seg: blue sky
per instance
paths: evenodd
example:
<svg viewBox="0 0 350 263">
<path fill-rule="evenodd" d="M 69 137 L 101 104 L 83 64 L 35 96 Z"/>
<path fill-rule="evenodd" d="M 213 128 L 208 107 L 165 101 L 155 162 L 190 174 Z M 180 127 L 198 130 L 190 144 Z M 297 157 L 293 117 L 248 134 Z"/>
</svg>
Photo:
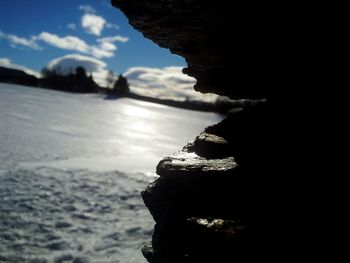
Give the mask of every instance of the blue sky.
<svg viewBox="0 0 350 263">
<path fill-rule="evenodd" d="M 90 46 L 99 46 L 98 39 L 119 36 L 129 39 L 125 43 L 116 41 L 112 43 L 118 49 L 109 57 L 94 57 L 107 63 L 107 68 L 119 73 L 124 72 L 129 68 L 137 66 L 152 67 L 179 66 L 185 66 L 185 62 L 183 58 L 171 54 L 168 50 L 160 48 L 150 40 L 143 38 L 142 34 L 134 30 L 128 23 L 127 19 L 118 9 L 111 7 L 109 0 L 94 1 L 68 0 L 53 1 L 41 0 L 35 0 L 31 1 L 25 0 L 0 1 L 0 31 L 3 37 L 0 37 L 0 57 L 10 59 L 12 63 L 23 65 L 38 71 L 52 60 L 65 55 L 76 53 L 89 56 L 90 54 L 73 50 L 60 48 L 56 46 L 51 45 L 44 41 L 40 40 L 35 41 L 38 45 L 37 49 L 27 46 L 15 43 L 4 36 L 12 35 L 29 40 L 43 32 L 63 38 L 67 36 L 73 36 L 78 38 Z M 94 32 L 85 27 L 82 27 L 82 17 L 87 14 L 93 18 L 100 17 L 105 21 L 102 29 L 97 28 Z"/>
<path fill-rule="evenodd" d="M 93 75 L 95 81 L 102 86 L 107 86 L 106 77 L 109 70 L 113 71 L 116 75 L 122 73 L 128 78 L 132 91 L 140 94 L 159 98 L 212 100 L 217 98 L 213 95 L 203 95 L 193 90 L 195 79 L 182 74 L 182 68 L 186 66 L 184 58 L 172 54 L 166 49 L 161 48 L 151 41 L 146 39 L 129 25 L 128 21 L 121 11 L 111 6 L 110 0 L 61 0 L 57 1 L 39 0 L 0 0 L 0 66 L 19 69 L 38 76 L 43 67 L 55 68 L 59 67 L 67 72 L 78 66 L 82 66 Z"/>
</svg>

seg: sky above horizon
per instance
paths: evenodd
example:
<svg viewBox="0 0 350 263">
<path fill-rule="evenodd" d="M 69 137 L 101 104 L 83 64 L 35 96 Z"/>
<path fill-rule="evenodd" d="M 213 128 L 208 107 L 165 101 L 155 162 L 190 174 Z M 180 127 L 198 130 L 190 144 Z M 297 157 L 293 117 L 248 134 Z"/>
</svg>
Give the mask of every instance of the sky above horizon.
<svg viewBox="0 0 350 263">
<path fill-rule="evenodd" d="M 183 58 L 172 54 L 166 49 L 161 48 L 151 41 L 145 38 L 128 24 L 127 19 L 121 11 L 111 6 L 109 0 L 94 1 L 88 0 L 66 0 L 56 1 L 38 0 L 32 1 L 18 0 L 0 1 L 0 56 L 10 58 L 13 63 L 26 66 L 38 72 L 52 60 L 73 53 L 78 53 L 102 60 L 108 64 L 108 68 L 118 73 L 125 72 L 128 68 L 136 66 L 153 67 L 178 66 L 185 66 L 186 64 Z"/>
<path fill-rule="evenodd" d="M 94 78 L 98 83 L 103 85 L 108 70 L 112 70 L 116 75 L 122 73 L 129 77 L 131 84 L 136 86 L 134 90 L 156 97 L 166 97 L 179 96 L 183 99 L 201 97 L 198 93 L 194 93 L 192 88 L 195 80 L 181 73 L 181 69 L 186 66 L 185 60 L 181 57 L 170 53 L 167 49 L 161 48 L 150 40 L 144 38 L 141 33 L 132 28 L 129 24 L 127 19 L 121 11 L 111 6 L 110 0 L 66 0 L 56 1 L 38 0 L 32 1 L 18 0 L 0 1 L 0 66 L 16 68 L 24 70 L 28 73 L 38 75 L 43 67 L 55 67 L 59 66 L 65 71 L 80 65 L 85 67 L 87 71 L 92 72 Z M 205 99 L 212 97 L 206 95 Z"/>
</svg>

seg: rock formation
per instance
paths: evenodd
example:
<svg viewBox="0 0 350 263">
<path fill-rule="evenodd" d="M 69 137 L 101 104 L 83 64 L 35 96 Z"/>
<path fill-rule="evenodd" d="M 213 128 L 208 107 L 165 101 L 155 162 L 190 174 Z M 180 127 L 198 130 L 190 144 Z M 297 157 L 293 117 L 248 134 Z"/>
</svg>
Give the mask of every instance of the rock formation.
<svg viewBox="0 0 350 263">
<path fill-rule="evenodd" d="M 239 97 L 265 97 L 271 92 L 273 79 L 279 79 L 281 57 L 277 54 L 285 48 L 283 32 L 287 30 L 287 23 L 281 22 L 287 18 L 286 11 L 281 7 L 276 13 L 276 8 L 266 5 L 255 5 L 248 3 L 232 3 L 222 0 L 213 2 L 209 1 L 183 0 L 112 0 L 112 4 L 123 11 L 128 18 L 131 25 L 160 46 L 168 49 L 172 52 L 185 58 L 189 66 L 182 71 L 187 74 L 196 78 L 197 82 L 195 89 L 205 93 L 210 92 L 231 97 L 235 99 Z M 288 51 L 293 54 L 293 49 Z"/>
<path fill-rule="evenodd" d="M 112 0 L 112 4 L 123 11 L 128 18 L 131 25 L 162 47 L 168 48 L 172 52 L 184 57 L 189 65 L 182 71 L 198 80 L 194 88 L 202 93 L 211 92 L 233 98 L 267 98 L 264 102 L 254 106 L 232 110 L 222 122 L 208 128 L 179 152 L 163 159 L 157 166 L 157 173 L 160 177 L 142 192 L 142 196 L 156 222 L 152 242 L 144 247 L 142 251 L 147 260 L 152 263 L 209 262 L 236 262 L 249 261 L 250 256 L 259 255 L 261 259 L 272 259 L 279 246 L 277 241 L 278 231 L 273 230 L 278 224 L 272 215 L 276 213 L 275 197 L 276 191 L 272 185 L 276 173 L 271 168 L 276 154 L 269 154 L 275 150 L 278 127 L 271 102 L 274 96 L 274 88 L 283 74 L 278 62 L 278 52 L 282 47 L 276 33 L 281 25 L 273 22 L 277 15 L 267 6 L 257 8 L 228 1 L 162 0 Z"/>
</svg>

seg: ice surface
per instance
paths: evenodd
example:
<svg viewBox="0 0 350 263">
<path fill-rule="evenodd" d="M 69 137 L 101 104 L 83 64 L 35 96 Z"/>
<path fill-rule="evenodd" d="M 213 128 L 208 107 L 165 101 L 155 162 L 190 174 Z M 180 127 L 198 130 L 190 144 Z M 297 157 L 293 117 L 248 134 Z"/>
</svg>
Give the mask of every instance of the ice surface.
<svg viewBox="0 0 350 263">
<path fill-rule="evenodd" d="M 0 262 L 100 262 L 111 262 L 134 263 L 145 262 L 140 252 L 140 248 L 145 241 L 150 239 L 154 223 L 148 211 L 144 206 L 139 193 L 153 178 L 156 164 L 162 158 L 170 153 L 178 150 L 207 126 L 221 120 L 221 115 L 184 110 L 130 99 L 107 100 L 101 95 L 89 95 L 73 94 L 0 83 Z"/>
</svg>

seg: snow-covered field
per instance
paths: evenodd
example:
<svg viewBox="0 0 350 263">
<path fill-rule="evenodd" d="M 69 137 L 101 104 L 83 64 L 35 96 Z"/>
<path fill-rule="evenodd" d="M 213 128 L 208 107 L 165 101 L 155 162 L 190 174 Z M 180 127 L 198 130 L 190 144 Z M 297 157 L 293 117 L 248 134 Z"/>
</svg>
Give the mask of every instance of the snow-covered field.
<svg viewBox="0 0 350 263">
<path fill-rule="evenodd" d="M 99 263 L 110 262 L 133 263 L 146 262 L 141 255 L 140 248 L 145 241 L 150 239 L 154 222 L 144 206 L 139 193 L 154 177 L 155 167 L 159 160 L 170 153 L 178 150 L 207 126 L 217 122 L 221 119 L 220 115 L 185 110 L 128 99 L 109 100 L 100 95 L 89 95 L 73 94 L 0 83 L 0 262 L 29 262 L 33 263 L 54 262 L 94 262 Z"/>
</svg>

